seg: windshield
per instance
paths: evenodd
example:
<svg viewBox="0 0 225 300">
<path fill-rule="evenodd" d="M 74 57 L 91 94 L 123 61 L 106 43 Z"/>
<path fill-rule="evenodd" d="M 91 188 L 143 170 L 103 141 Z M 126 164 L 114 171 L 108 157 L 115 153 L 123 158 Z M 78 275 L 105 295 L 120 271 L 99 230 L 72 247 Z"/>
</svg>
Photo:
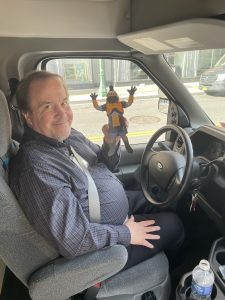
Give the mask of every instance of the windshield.
<svg viewBox="0 0 225 300">
<path fill-rule="evenodd" d="M 164 55 L 171 67 L 189 91 L 204 110 L 216 126 L 225 127 L 225 117 L 224 113 L 225 109 L 225 69 L 217 67 L 225 65 L 225 49 L 208 49 L 206 50 L 200 50 L 181 52 L 171 53 Z"/>
<path fill-rule="evenodd" d="M 105 110 L 96 110 L 89 94 L 94 93 L 98 94 L 97 101 L 98 105 L 102 105 L 106 103 L 107 94 L 111 85 L 112 85 L 118 96 L 120 101 L 127 102 L 130 96 L 128 92 L 134 85 L 137 89 L 134 96 L 134 100 L 130 106 L 124 106 L 124 116 L 127 120 L 129 124 L 129 128 L 128 137 L 131 144 L 147 143 L 152 134 L 167 123 L 167 115 L 158 110 L 159 87 L 145 74 L 141 68 L 131 61 L 120 59 L 77 58 L 75 58 L 58 58 L 47 61 L 46 69 L 51 72 L 60 74 L 63 77 L 68 89 L 71 107 L 75 117 L 72 126 L 86 135 L 92 141 L 101 145 L 103 137 L 102 130 L 102 125 L 109 121 Z M 151 100 L 151 105 L 148 104 Z"/>
<path fill-rule="evenodd" d="M 225 64 L 225 55 L 223 55 L 218 61 L 215 66 L 218 67 L 224 66 Z"/>
</svg>

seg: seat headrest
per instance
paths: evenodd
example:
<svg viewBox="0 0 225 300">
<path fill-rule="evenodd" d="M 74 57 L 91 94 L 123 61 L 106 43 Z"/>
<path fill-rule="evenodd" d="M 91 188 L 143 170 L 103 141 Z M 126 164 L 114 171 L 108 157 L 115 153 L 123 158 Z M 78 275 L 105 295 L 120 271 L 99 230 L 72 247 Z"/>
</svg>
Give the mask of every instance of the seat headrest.
<svg viewBox="0 0 225 300">
<path fill-rule="evenodd" d="M 12 129 L 9 111 L 6 98 L 3 92 L 0 89 L 0 157 L 4 156 L 7 152 L 11 144 L 11 139 Z"/>
</svg>

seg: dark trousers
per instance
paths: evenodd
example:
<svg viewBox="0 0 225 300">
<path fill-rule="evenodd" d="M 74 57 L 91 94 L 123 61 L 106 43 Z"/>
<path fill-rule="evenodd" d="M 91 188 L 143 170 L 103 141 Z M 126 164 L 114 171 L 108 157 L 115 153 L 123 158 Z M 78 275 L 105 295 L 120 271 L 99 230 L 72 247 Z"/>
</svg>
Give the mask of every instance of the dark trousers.
<svg viewBox="0 0 225 300">
<path fill-rule="evenodd" d="M 147 201 L 141 191 L 127 191 L 127 195 L 129 200 L 129 206 L 130 208 L 129 215 L 133 214 L 136 221 L 151 220 L 155 220 L 155 225 L 160 226 L 160 230 L 154 233 L 160 235 L 160 240 L 152 240 L 150 241 L 154 246 L 153 250 L 144 246 L 134 245 L 130 245 L 127 247 L 128 255 L 128 259 L 124 269 L 129 268 L 145 260 L 150 258 L 160 251 L 164 250 L 168 250 L 172 252 L 179 248 L 181 246 L 184 239 L 184 231 L 183 226 L 180 220 L 176 214 L 172 212 L 157 212 L 158 209 L 156 208 Z"/>
</svg>

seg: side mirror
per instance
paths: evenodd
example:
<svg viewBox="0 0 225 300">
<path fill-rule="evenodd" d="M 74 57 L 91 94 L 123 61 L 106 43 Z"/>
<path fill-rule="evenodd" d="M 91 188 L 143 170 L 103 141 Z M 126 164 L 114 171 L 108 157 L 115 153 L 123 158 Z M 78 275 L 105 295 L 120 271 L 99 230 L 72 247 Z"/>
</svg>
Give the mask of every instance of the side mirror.
<svg viewBox="0 0 225 300">
<path fill-rule="evenodd" d="M 158 102 L 158 110 L 159 112 L 167 115 L 168 114 L 169 104 L 169 100 L 167 99 L 160 98 Z"/>
</svg>

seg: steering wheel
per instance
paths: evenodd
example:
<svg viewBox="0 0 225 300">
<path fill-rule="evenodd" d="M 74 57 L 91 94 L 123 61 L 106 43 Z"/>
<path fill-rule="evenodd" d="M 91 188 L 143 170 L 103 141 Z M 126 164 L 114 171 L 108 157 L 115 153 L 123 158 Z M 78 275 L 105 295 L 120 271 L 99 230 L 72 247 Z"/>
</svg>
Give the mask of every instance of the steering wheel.
<svg viewBox="0 0 225 300">
<path fill-rule="evenodd" d="M 161 128 L 156 132 L 153 135 L 150 139 L 146 147 L 142 157 L 140 171 L 141 186 L 144 194 L 148 201 L 157 206 L 166 206 L 178 200 L 187 188 L 191 175 L 193 160 L 193 150 L 191 141 L 188 134 L 182 128 L 175 125 L 168 125 Z M 168 131 L 175 132 L 177 135 L 176 144 L 179 138 L 179 147 L 174 147 L 171 149 L 162 142 L 158 142 L 158 147 L 152 148 L 160 136 Z"/>
</svg>

